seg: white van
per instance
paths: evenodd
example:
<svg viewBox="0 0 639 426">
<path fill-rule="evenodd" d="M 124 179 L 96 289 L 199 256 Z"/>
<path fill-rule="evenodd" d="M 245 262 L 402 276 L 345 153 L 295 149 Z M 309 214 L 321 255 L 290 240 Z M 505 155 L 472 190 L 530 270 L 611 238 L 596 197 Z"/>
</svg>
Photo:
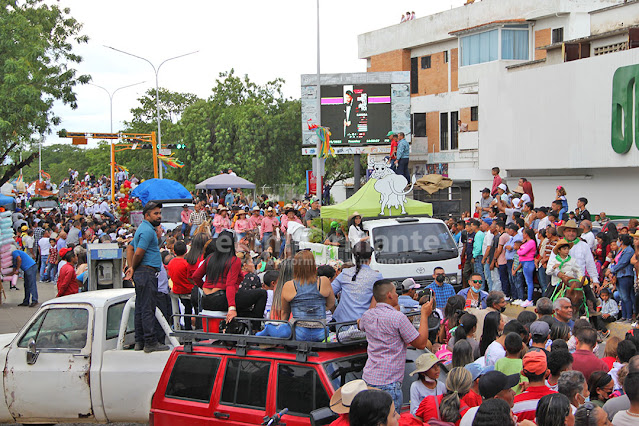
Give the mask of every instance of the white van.
<svg viewBox="0 0 639 426">
<path fill-rule="evenodd" d="M 373 252 L 370 265 L 372 269 L 377 270 L 386 278 L 401 282 L 405 278 L 414 278 L 417 283 L 424 286 L 433 282 L 433 271 L 435 267 L 442 267 L 446 273 L 447 281 L 458 291 L 461 287 L 460 252 L 447 225 L 441 220 L 428 217 L 410 217 L 404 217 L 364 220 L 363 225 L 364 230 L 368 231 Z"/>
</svg>

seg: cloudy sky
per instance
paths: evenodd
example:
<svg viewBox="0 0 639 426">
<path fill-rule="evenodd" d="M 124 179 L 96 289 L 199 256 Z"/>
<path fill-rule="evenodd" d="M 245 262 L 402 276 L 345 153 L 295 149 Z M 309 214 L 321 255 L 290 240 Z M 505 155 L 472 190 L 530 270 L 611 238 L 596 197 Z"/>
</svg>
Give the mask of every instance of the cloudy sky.
<svg viewBox="0 0 639 426">
<path fill-rule="evenodd" d="M 316 0 L 238 0 L 234 1 L 214 0 L 136 0 L 99 2 L 94 0 L 59 0 L 60 5 L 71 9 L 72 16 L 85 25 L 82 32 L 90 37 L 90 42 L 75 49 L 85 59 L 78 67 L 79 72 L 90 74 L 94 84 L 102 86 L 111 92 L 120 87 L 145 81 L 146 83 L 118 91 L 113 98 L 113 129 L 118 132 L 123 121 L 131 118 L 130 109 L 138 105 L 136 100 L 148 89 L 155 86 L 155 74 L 148 63 L 103 47 L 111 46 L 146 58 L 156 65 L 168 58 L 194 51 L 199 53 L 165 63 L 159 73 L 159 85 L 173 91 L 190 92 L 204 98 L 208 97 L 219 73 L 234 68 L 238 75 L 248 74 L 252 80 L 262 84 L 279 76 L 286 80 L 284 91 L 286 96 L 298 98 L 300 94 L 300 74 L 316 72 Z M 398 23 L 403 12 L 411 10 L 419 17 L 462 5 L 465 0 L 380 0 L 320 0 L 321 60 L 321 73 L 365 72 L 365 61 L 357 58 L 357 35 Z M 62 119 L 60 127 L 72 131 L 109 132 L 109 97 L 105 91 L 89 84 L 78 88 L 78 110 L 59 105 L 54 110 Z M 59 139 L 55 133 L 46 136 L 46 143 L 70 143 L 70 139 Z"/>
</svg>

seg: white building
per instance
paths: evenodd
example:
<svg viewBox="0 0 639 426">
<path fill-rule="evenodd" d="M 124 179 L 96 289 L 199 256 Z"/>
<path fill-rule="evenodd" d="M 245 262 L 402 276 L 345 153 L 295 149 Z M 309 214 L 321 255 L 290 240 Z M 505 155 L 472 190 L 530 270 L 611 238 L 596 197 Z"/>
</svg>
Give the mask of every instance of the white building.
<svg viewBox="0 0 639 426">
<path fill-rule="evenodd" d="M 574 208 L 578 197 L 588 197 L 591 214 L 605 211 L 610 215 L 639 216 L 639 200 L 630 196 L 639 177 L 639 141 L 624 154 L 612 149 L 613 105 L 613 77 L 619 68 L 639 64 L 639 36 L 639 2 L 610 0 L 484 0 L 479 2 L 360 35 L 358 40 L 360 57 L 367 59 L 368 71 L 411 71 L 411 99 L 413 138 L 410 166 L 417 169 L 428 163 L 446 171 L 455 182 L 468 185 L 465 194 L 466 210 L 479 198 L 479 190 L 492 184 L 491 167 L 500 167 L 502 176 L 513 189 L 520 176 L 532 181 L 536 205 L 550 206 L 557 184 L 566 188 L 570 205 Z M 620 91 L 623 102 L 616 108 L 620 130 L 624 125 L 624 112 L 639 132 L 639 113 L 633 114 L 632 90 L 639 90 L 628 77 Z M 468 132 L 458 133 L 457 118 L 468 126 Z M 638 67 L 625 69 L 628 76 L 639 75 Z"/>
</svg>

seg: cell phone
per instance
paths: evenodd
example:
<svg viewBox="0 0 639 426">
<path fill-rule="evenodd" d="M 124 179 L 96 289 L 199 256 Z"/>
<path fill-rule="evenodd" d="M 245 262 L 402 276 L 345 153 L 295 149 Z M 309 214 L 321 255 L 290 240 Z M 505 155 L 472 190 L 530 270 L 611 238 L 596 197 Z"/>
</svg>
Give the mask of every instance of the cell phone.
<svg viewBox="0 0 639 426">
<path fill-rule="evenodd" d="M 426 288 L 419 292 L 419 302 L 423 304 L 431 301 L 433 293 L 432 289 Z"/>
</svg>

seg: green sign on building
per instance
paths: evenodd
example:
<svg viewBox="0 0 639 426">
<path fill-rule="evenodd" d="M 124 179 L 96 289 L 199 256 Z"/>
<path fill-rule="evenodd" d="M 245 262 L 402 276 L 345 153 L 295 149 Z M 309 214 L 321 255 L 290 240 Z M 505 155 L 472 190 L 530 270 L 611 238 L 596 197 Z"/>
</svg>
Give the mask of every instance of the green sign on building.
<svg viewBox="0 0 639 426">
<path fill-rule="evenodd" d="M 613 76 L 611 144 L 616 153 L 623 154 L 627 153 L 630 149 L 632 145 L 633 139 L 637 148 L 639 149 L 639 65 L 633 65 L 618 68 Z M 633 119 L 634 121 L 634 133 L 633 130 Z"/>
</svg>

